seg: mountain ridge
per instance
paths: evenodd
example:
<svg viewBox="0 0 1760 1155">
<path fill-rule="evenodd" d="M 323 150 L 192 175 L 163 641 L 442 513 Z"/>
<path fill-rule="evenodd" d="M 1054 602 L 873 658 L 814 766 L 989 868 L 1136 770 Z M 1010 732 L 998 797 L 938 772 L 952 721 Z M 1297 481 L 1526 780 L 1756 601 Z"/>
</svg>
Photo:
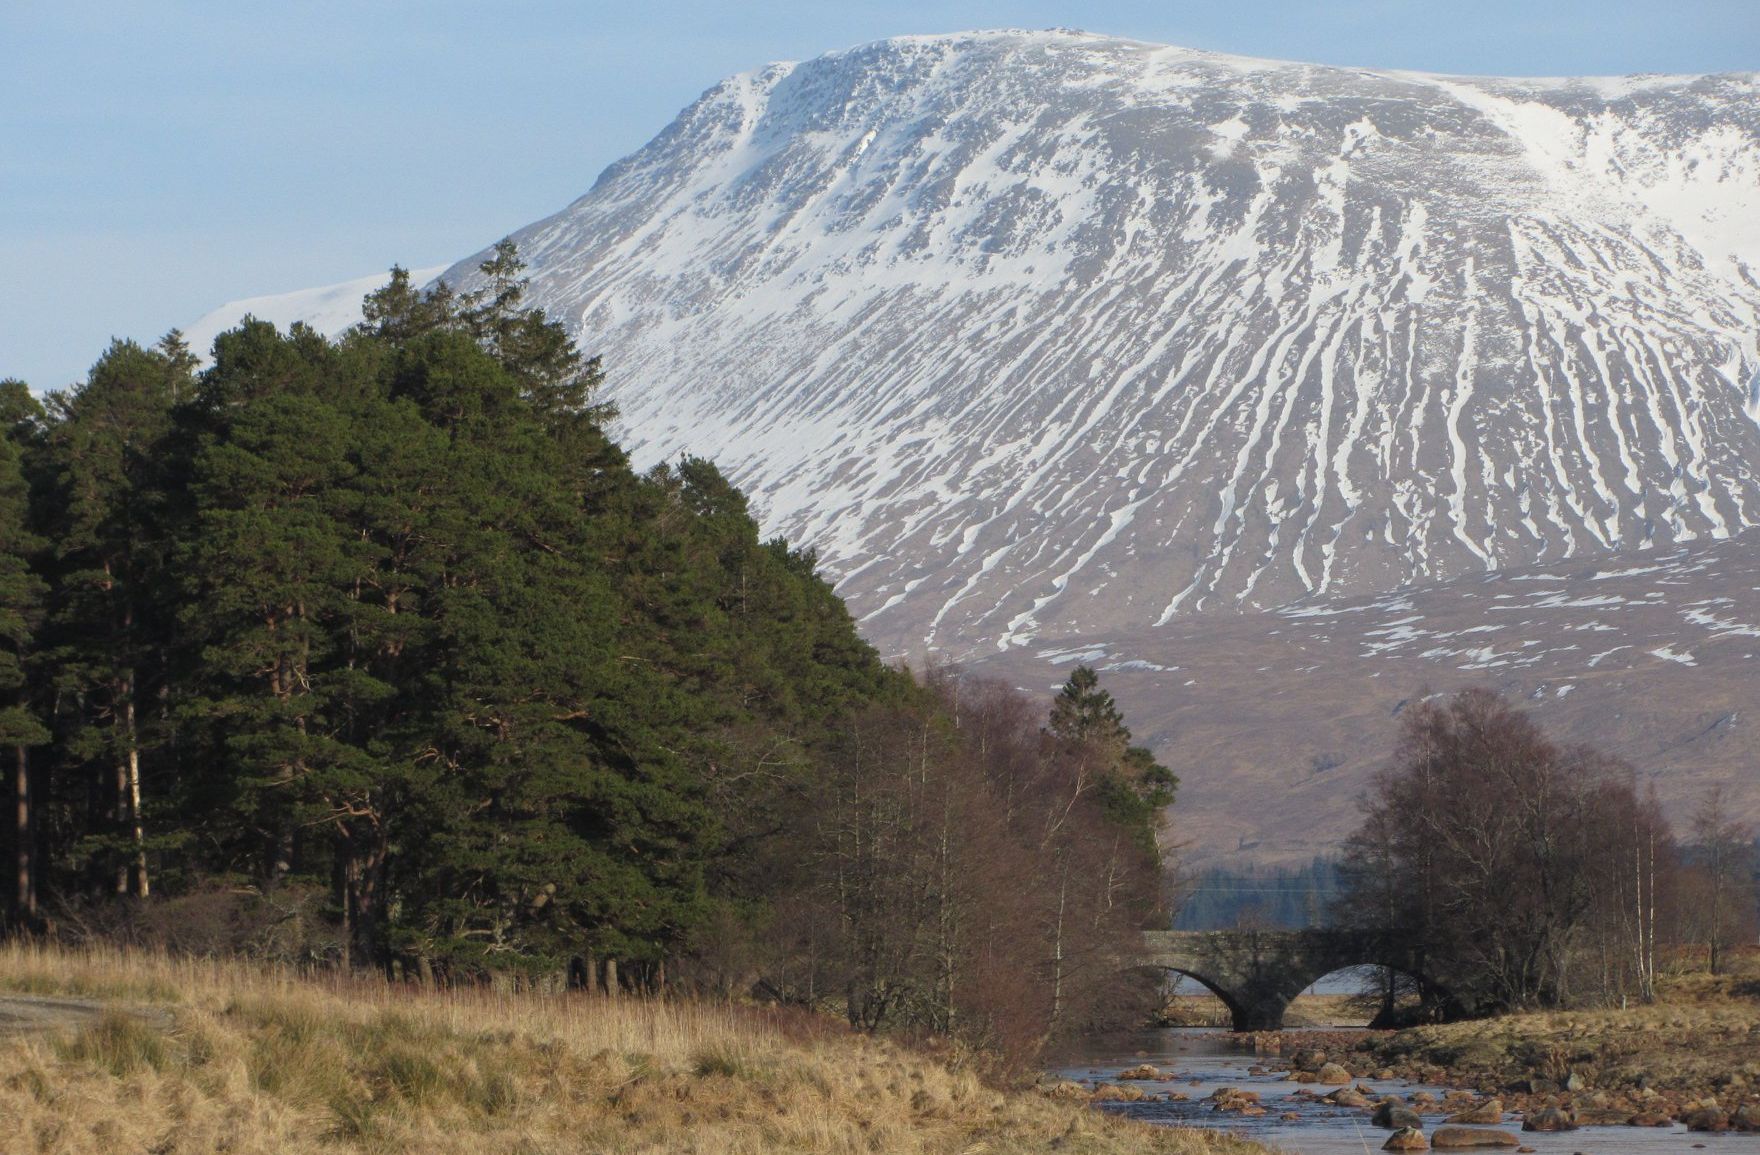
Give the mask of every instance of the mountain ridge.
<svg viewBox="0 0 1760 1155">
<path fill-rule="evenodd" d="M 725 79 L 565 210 L 514 234 L 532 267 L 534 295 L 608 356 L 610 389 L 641 456 L 699 452 L 721 461 L 778 531 L 816 544 L 873 637 L 896 652 L 951 652 L 1129 621 L 1149 626 L 1201 607 L 1273 605 L 1320 590 L 1350 593 L 1527 561 L 1727 535 L 1760 512 L 1754 461 L 1760 244 L 1734 209 L 1760 203 L 1760 130 L 1753 75 L 1605 80 L 1464 79 L 1252 61 L 1082 34 L 991 32 L 882 42 Z M 1584 153 L 1629 175 L 1613 195 L 1558 149 L 1564 123 L 1581 127 Z M 1618 210 L 1630 219 L 1577 224 L 1531 208 L 1563 186 L 1586 216 Z M 1523 371 L 1540 383 L 1523 397 L 1510 380 Z M 1673 134 L 1680 157 L 1644 142 Z M 1368 433 L 1380 432 L 1381 454 L 1359 452 Z"/>
</svg>

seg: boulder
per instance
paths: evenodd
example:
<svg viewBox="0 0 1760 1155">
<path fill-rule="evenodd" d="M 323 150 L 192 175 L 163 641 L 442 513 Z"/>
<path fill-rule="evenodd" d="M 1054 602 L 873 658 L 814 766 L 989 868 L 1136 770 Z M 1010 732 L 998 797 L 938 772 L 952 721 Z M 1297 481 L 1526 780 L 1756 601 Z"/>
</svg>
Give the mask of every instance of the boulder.
<svg viewBox="0 0 1760 1155">
<path fill-rule="evenodd" d="M 1389 1151 L 1424 1151 L 1429 1149 L 1429 1145 L 1420 1129 L 1407 1127 L 1393 1133 L 1383 1145 L 1382 1150 Z"/>
<path fill-rule="evenodd" d="M 1577 1124 L 1571 1115 L 1557 1107 L 1547 1107 L 1532 1112 L 1524 1119 L 1522 1129 L 1531 1132 L 1553 1132 L 1572 1131 L 1577 1129 Z"/>
<path fill-rule="evenodd" d="M 1314 1077 L 1314 1081 L 1327 1085 L 1343 1086 L 1352 1083 L 1352 1078 L 1349 1072 L 1339 1064 L 1328 1062 L 1319 1067 Z"/>
<path fill-rule="evenodd" d="M 1760 1132 L 1760 1106 L 1750 1103 L 1740 1107 L 1730 1116 L 1730 1122 L 1733 1129 L 1745 1132 Z"/>
<path fill-rule="evenodd" d="M 1701 1107 L 1688 1113 L 1684 1121 L 1689 1131 L 1698 1132 L 1720 1132 L 1729 1131 L 1731 1124 L 1730 1117 L 1720 1109 L 1715 1107 Z"/>
<path fill-rule="evenodd" d="M 1151 1064 L 1145 1063 L 1120 1072 L 1115 1078 L 1122 1080 L 1159 1080 L 1165 1077 L 1163 1073 Z"/>
<path fill-rule="evenodd" d="M 1377 1105 L 1370 1121 L 1376 1126 L 1390 1130 L 1421 1129 L 1423 1124 L 1422 1118 L 1417 1113 L 1395 1099 L 1385 1099 Z"/>
<path fill-rule="evenodd" d="M 1618 1109 L 1602 1107 L 1583 1107 L 1575 1110 L 1574 1116 L 1579 1126 L 1612 1126 L 1624 1124 L 1629 1116 L 1627 1111 Z"/>
<path fill-rule="evenodd" d="M 1255 1103 L 1259 1101 L 1261 1097 L 1258 1092 L 1240 1089 L 1232 1086 L 1218 1088 L 1208 1097 L 1213 1101 L 1238 1100 Z"/>
<path fill-rule="evenodd" d="M 1232 1087 L 1223 1087 L 1214 1092 L 1209 1098 L 1213 1103 L 1213 1111 L 1236 1111 L 1244 1114 L 1263 1110 L 1258 1107 L 1260 1096 L 1255 1092 L 1242 1090 Z"/>
<path fill-rule="evenodd" d="M 1294 1052 L 1290 1057 L 1290 1062 L 1293 1069 L 1308 1071 L 1317 1070 L 1327 1062 L 1328 1057 L 1326 1052 L 1318 1049 L 1302 1049 Z"/>
<path fill-rule="evenodd" d="M 1437 1149 L 1510 1148 L 1520 1148 L 1521 1142 L 1516 1135 L 1504 1131 L 1472 1127 L 1444 1126 L 1437 1129 L 1431 1136 L 1432 1146 Z"/>
<path fill-rule="evenodd" d="M 1069 1080 L 1060 1080 L 1043 1084 L 1039 1088 L 1041 1094 L 1055 1099 L 1072 1100 L 1084 1100 L 1089 1098 L 1090 1092 L 1086 1087 L 1079 1083 Z"/>
<path fill-rule="evenodd" d="M 1344 1087 L 1324 1097 L 1324 1101 L 1331 1103 L 1337 1106 L 1352 1108 L 1363 1108 L 1371 1106 L 1371 1101 L 1353 1088 L 1349 1087 Z"/>
<path fill-rule="evenodd" d="M 1638 1127 L 1672 1127 L 1673 1119 L 1665 1113 L 1646 1111 L 1631 1116 L 1627 1121 L 1627 1125 Z"/>
<path fill-rule="evenodd" d="M 1481 1125 L 1502 1123 L 1503 1105 L 1500 1099 L 1493 1098 L 1451 1114 L 1443 1121 L 1448 1124 Z"/>
</svg>

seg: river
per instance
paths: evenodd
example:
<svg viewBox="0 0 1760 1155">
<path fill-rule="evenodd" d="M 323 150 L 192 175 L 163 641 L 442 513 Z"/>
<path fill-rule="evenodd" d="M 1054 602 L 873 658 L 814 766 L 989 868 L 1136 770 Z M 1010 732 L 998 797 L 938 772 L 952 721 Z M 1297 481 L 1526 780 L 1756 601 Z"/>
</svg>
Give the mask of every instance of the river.
<svg viewBox="0 0 1760 1155">
<path fill-rule="evenodd" d="M 1295 1155 L 1356 1155 L 1379 1151 L 1389 1132 L 1371 1125 L 1368 1112 L 1287 1097 L 1303 1085 L 1285 1080 L 1280 1073 L 1252 1076 L 1247 1069 L 1259 1061 L 1250 1044 L 1222 1032 L 1185 1028 L 1154 1030 L 1100 1044 L 1057 1068 L 1056 1075 L 1086 1083 L 1112 1081 L 1121 1070 L 1147 1062 L 1174 1076 L 1169 1080 L 1132 1082 L 1146 1093 L 1176 1091 L 1190 1096 L 1187 1102 L 1104 1103 L 1096 1108 L 1151 1122 L 1227 1130 Z M 1760 1152 L 1760 1135 L 1690 1133 L 1679 1125 L 1670 1128 L 1588 1127 L 1565 1133 L 1520 1133 L 1522 1144 L 1546 1155 L 1658 1155 L 1704 1149 L 1710 1152 Z M 1218 1088 L 1231 1086 L 1259 1093 L 1268 1113 L 1257 1118 L 1213 1111 L 1205 1099 Z M 1440 1098 L 1446 1088 L 1388 1080 L 1368 1082 L 1375 1087 L 1403 1097 L 1427 1089 Z M 1441 1111 L 1424 1115 L 1426 1135 L 1442 1120 Z M 1516 1132 L 1520 1126 L 1506 1123 L 1502 1129 Z M 1288 1121 L 1279 1116 L 1293 1112 L 1299 1117 Z M 1308 1089 L 1323 1092 L 1331 1088 L 1312 1086 Z"/>
</svg>

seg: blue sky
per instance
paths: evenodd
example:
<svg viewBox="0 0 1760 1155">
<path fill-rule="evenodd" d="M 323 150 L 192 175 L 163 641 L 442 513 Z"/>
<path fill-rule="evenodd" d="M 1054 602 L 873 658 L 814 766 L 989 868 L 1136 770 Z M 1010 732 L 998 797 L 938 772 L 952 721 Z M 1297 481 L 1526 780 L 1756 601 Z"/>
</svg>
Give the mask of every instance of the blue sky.
<svg viewBox="0 0 1760 1155">
<path fill-rule="evenodd" d="M 237 0 L 0 0 L 0 372 L 48 389 L 78 381 L 113 334 L 149 341 L 230 299 L 337 282 L 400 263 L 414 268 L 457 259 L 578 197 L 609 162 L 643 144 L 699 93 L 726 74 L 892 35 L 986 27 L 1068 27 L 1220 51 L 1339 64 L 1478 74 L 1545 75 L 1760 70 L 1760 0 L 1146 0 L 1031 2 L 625 0 L 621 2 L 370 0 L 238 4 Z"/>
</svg>

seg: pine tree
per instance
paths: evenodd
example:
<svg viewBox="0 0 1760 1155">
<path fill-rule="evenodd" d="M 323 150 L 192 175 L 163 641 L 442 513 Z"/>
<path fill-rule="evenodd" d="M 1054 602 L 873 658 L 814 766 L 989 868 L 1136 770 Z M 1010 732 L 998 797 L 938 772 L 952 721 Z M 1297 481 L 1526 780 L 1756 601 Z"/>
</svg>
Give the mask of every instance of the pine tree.
<svg viewBox="0 0 1760 1155">
<path fill-rule="evenodd" d="M 41 693 L 33 693 L 33 643 L 42 619 L 47 586 L 34 570 L 45 543 L 33 530 L 24 455 L 38 438 L 41 410 L 21 381 L 0 381 L 0 749 L 8 756 L 14 806 L 9 840 L 15 866 L 15 880 L 10 892 L 10 923 L 15 927 L 32 928 L 37 919 L 38 863 L 34 818 L 31 748 L 47 743 L 50 734 L 39 719 Z"/>
<path fill-rule="evenodd" d="M 1048 725 L 1049 732 L 1063 741 L 1093 748 L 1104 755 L 1121 759 L 1130 741 L 1130 734 L 1110 693 L 1101 688 L 1095 671 L 1084 664 L 1077 666 L 1053 702 Z"/>
<path fill-rule="evenodd" d="M 309 820 L 310 776 L 346 768 L 361 752 L 339 736 L 355 697 L 374 694 L 363 671 L 347 670 L 347 636 L 354 617 L 348 595 L 366 546 L 345 519 L 353 472 L 351 429 L 345 417 L 318 397 L 293 392 L 258 399 L 228 416 L 225 437 L 206 440 L 194 456 L 190 488 L 195 510 L 195 534 L 177 560 L 185 594 L 181 619 L 188 643 L 199 647 L 203 696 L 189 709 L 225 733 L 210 769 L 231 765 L 236 812 L 262 839 L 257 874 L 271 885 L 295 869 L 298 836 Z"/>
<path fill-rule="evenodd" d="M 1118 821 L 1135 830 L 1140 846 L 1153 848 L 1161 812 L 1173 802 L 1178 780 L 1169 769 L 1157 762 L 1149 748 L 1132 745 L 1132 736 L 1111 694 L 1100 687 L 1098 675 L 1087 665 L 1078 665 L 1053 702 L 1047 727 L 1049 734 L 1094 764 L 1102 800 Z"/>
<path fill-rule="evenodd" d="M 150 889 L 143 766 L 151 745 L 144 705 L 163 682 L 167 604 L 163 583 L 170 480 L 164 470 L 173 404 L 192 391 L 188 360 L 172 343 L 170 355 L 119 340 L 98 360 L 84 385 L 48 400 L 52 420 L 44 453 L 53 478 L 47 527 L 54 542 L 52 609 L 47 631 L 57 684 L 74 708 L 63 722 L 66 751 L 93 775 L 96 796 L 104 799 L 109 827 L 88 839 L 88 847 L 117 892 L 145 898 Z"/>
</svg>

